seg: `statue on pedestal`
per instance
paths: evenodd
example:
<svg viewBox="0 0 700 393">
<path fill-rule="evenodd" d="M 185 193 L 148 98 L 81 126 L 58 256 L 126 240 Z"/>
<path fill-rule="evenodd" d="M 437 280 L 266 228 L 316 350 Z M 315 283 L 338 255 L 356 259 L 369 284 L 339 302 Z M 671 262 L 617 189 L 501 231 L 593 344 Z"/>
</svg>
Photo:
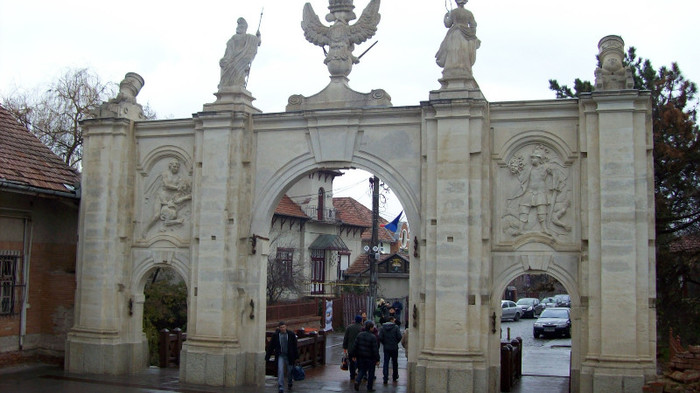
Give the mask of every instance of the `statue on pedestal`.
<svg viewBox="0 0 700 393">
<path fill-rule="evenodd" d="M 464 7 L 468 0 L 456 0 L 457 8 L 451 10 L 447 12 L 444 18 L 444 24 L 449 29 L 436 54 L 436 61 L 439 66 L 443 68 L 443 79 L 440 81 L 445 89 L 451 80 L 473 81 L 472 68 L 475 62 L 476 56 L 476 51 L 480 46 L 481 41 L 476 37 L 476 29 L 477 25 L 473 14 Z M 466 82 L 466 86 L 458 86 L 461 87 L 475 87 Z"/>
<path fill-rule="evenodd" d="M 326 56 L 324 61 L 330 73 L 331 83 L 320 92 L 310 97 L 305 97 L 299 94 L 291 95 L 288 101 L 287 111 L 330 108 L 369 107 L 386 107 L 391 106 L 391 98 L 383 89 L 375 89 L 368 93 L 360 93 L 353 90 L 349 87 L 347 77 L 351 72 L 353 64 L 357 64 L 361 58 L 374 44 L 362 54 L 356 57 L 352 53 L 356 44 L 364 42 L 373 36 L 376 32 L 380 18 L 379 9 L 381 0 L 371 0 L 362 13 L 357 23 L 351 25 L 349 22 L 355 19 L 353 0 L 329 0 L 329 8 L 330 12 L 326 17 L 327 21 L 333 23 L 330 27 L 323 25 L 314 11 L 310 3 L 306 3 L 303 10 L 303 19 L 301 23 L 305 38 L 311 43 L 322 47 Z"/>
<path fill-rule="evenodd" d="M 324 62 L 327 66 L 332 78 L 346 78 L 351 71 L 353 64 L 359 63 L 359 58 L 353 55 L 354 45 L 362 43 L 372 37 L 376 32 L 380 17 L 379 10 L 380 0 L 371 0 L 356 23 L 350 26 L 349 22 L 355 19 L 353 0 L 329 0 L 329 7 L 330 13 L 326 16 L 326 20 L 334 23 L 329 27 L 324 26 L 320 21 L 318 16 L 314 11 L 310 3 L 305 4 L 303 12 L 303 19 L 301 25 L 306 39 L 313 44 L 323 47 L 326 55 Z M 328 45 L 328 51 L 324 49 Z"/>
<path fill-rule="evenodd" d="M 227 43 L 224 57 L 220 60 L 221 76 L 219 90 L 222 90 L 228 87 L 236 87 L 245 88 L 247 84 L 249 74 L 252 61 L 256 55 L 258 47 L 261 43 L 261 35 L 259 29 L 255 35 L 247 34 L 248 24 L 244 18 L 238 18 L 237 23 L 236 34 L 232 36 Z"/>
</svg>

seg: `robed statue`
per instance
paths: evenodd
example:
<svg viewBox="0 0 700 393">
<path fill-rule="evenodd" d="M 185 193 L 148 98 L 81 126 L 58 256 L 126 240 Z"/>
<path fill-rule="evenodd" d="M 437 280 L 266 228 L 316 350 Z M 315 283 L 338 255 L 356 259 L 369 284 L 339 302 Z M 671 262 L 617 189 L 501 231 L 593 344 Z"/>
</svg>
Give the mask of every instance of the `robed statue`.
<svg viewBox="0 0 700 393">
<path fill-rule="evenodd" d="M 436 54 L 436 61 L 439 66 L 443 68 L 443 78 L 447 80 L 452 79 L 473 79 L 472 68 L 476 59 L 476 51 L 480 46 L 480 41 L 476 35 L 476 29 L 477 25 L 473 13 L 463 7 L 469 0 L 456 0 L 457 8 L 448 11 L 444 18 L 444 24 L 449 29 Z"/>
<path fill-rule="evenodd" d="M 220 61 L 221 75 L 219 90 L 229 87 L 246 87 L 250 70 L 251 64 L 261 43 L 261 35 L 259 29 L 255 35 L 247 34 L 248 24 L 244 18 L 239 18 L 237 21 L 236 33 L 228 40 L 224 56 Z"/>
<path fill-rule="evenodd" d="M 337 77 L 346 78 L 351 71 L 353 64 L 359 63 L 359 58 L 353 55 L 354 45 L 364 42 L 373 36 L 376 32 L 380 18 L 379 9 L 381 0 L 371 0 L 356 23 L 351 25 L 349 22 L 357 18 L 353 11 L 354 7 L 352 0 L 329 0 L 329 8 L 330 12 L 326 17 L 326 21 L 334 23 L 329 27 L 323 25 L 309 2 L 304 5 L 303 18 L 301 25 L 306 39 L 310 42 L 323 48 L 326 55 L 324 62 L 327 66 L 332 78 Z"/>
</svg>

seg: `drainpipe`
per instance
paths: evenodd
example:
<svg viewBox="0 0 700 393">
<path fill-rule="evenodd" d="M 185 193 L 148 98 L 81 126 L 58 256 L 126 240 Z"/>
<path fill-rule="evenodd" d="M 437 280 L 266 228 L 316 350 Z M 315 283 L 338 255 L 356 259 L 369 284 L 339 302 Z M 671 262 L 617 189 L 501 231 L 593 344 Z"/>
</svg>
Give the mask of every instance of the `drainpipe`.
<svg viewBox="0 0 700 393">
<path fill-rule="evenodd" d="M 23 271 L 22 275 L 24 282 L 21 311 L 20 314 L 20 324 L 19 347 L 20 352 L 23 349 L 25 336 L 26 336 L 26 318 L 27 320 L 26 313 L 28 304 L 29 286 L 30 281 L 29 278 L 30 271 L 31 251 L 33 228 L 33 223 L 29 217 L 25 217 L 24 220 L 23 243 Z"/>
</svg>

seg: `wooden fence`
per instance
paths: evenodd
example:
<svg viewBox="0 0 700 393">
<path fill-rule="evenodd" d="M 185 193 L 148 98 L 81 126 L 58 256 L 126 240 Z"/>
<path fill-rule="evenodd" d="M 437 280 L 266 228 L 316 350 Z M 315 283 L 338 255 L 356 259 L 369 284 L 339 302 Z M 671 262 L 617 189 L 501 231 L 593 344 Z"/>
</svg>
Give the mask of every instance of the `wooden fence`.
<svg viewBox="0 0 700 393">
<path fill-rule="evenodd" d="M 510 392 L 515 383 L 522 375 L 522 338 L 518 337 L 510 341 L 501 341 L 501 392 Z"/>
<path fill-rule="evenodd" d="M 167 329 L 160 330 L 159 341 L 159 367 L 163 368 L 172 367 L 179 367 L 182 344 L 187 338 L 187 334 L 182 332 L 180 328 L 176 328 L 171 332 Z"/>
<path fill-rule="evenodd" d="M 316 332 L 308 334 L 302 330 L 296 332 L 298 337 L 297 344 L 299 357 L 297 362 L 303 367 L 314 367 L 326 364 L 326 336 L 324 331 Z M 276 360 L 273 355 L 265 365 L 266 375 L 277 376 L 277 365 Z M 266 349 L 268 345 L 274 332 L 266 332 Z"/>
</svg>

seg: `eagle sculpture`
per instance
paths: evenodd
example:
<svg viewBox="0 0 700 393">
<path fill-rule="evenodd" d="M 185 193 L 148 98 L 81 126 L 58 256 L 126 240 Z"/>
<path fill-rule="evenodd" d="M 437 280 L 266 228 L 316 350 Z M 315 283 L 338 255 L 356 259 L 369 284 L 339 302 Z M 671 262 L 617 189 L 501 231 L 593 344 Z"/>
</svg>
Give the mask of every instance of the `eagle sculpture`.
<svg viewBox="0 0 700 393">
<path fill-rule="evenodd" d="M 364 42 L 373 36 L 376 32 L 380 18 L 379 9 L 381 0 L 371 0 L 355 24 L 350 26 L 349 22 L 355 19 L 353 0 L 329 0 L 329 8 L 330 12 L 325 19 L 332 24 L 329 28 L 321 23 L 318 16 L 314 11 L 310 3 L 306 3 L 303 10 L 303 19 L 301 23 L 305 38 L 310 42 L 323 48 L 326 55 L 324 62 L 327 66 L 332 78 L 346 78 L 352 70 L 352 65 L 360 62 L 358 57 L 353 56 L 354 45 Z"/>
</svg>

